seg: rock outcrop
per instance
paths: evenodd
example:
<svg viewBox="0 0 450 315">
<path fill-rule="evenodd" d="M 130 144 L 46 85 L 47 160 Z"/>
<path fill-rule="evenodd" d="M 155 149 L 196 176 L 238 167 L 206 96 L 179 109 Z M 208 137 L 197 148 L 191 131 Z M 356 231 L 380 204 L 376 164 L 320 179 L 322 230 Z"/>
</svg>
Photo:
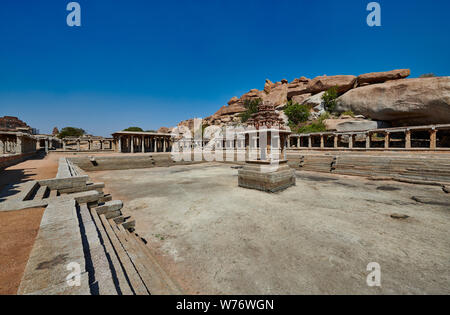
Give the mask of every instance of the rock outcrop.
<svg viewBox="0 0 450 315">
<path fill-rule="evenodd" d="M 221 107 L 215 114 L 204 119 L 204 124 L 221 126 L 241 124 L 241 114 L 246 111 L 245 101 L 259 99 L 273 105 L 286 124 L 289 124 L 283 110 L 289 101 L 301 104 L 308 105 L 311 109 L 310 119 L 317 119 L 324 111 L 322 99 L 324 92 L 336 86 L 340 96 L 337 101 L 337 112 L 351 111 L 355 114 L 365 116 L 352 118 L 345 122 L 329 122 L 330 128 L 342 131 L 349 130 L 363 130 L 392 124 L 392 126 L 450 123 L 450 77 L 443 77 L 412 79 L 406 79 L 410 74 L 410 69 L 400 69 L 391 71 L 368 73 L 357 76 L 350 75 L 320 76 L 313 79 L 302 77 L 295 79 L 290 83 L 285 79 L 275 83 L 267 79 L 262 90 L 253 89 L 239 97 L 233 97 L 226 105 Z M 178 124 L 193 129 L 193 120 L 187 120 Z M 364 117 L 370 119 L 364 121 Z M 387 125 L 382 123 L 388 121 Z"/>
<path fill-rule="evenodd" d="M 371 119 L 392 122 L 394 126 L 409 125 L 434 124 L 441 124 L 450 123 L 450 77 L 437 77 L 433 78 L 424 78 L 396 80 L 374 85 L 370 85 L 354 89 L 337 98 L 337 110 L 342 112 L 350 110 L 356 114 L 360 114 Z"/>
<path fill-rule="evenodd" d="M 363 119 L 349 118 L 343 119 L 327 119 L 323 121 L 327 129 L 331 131 L 344 131 L 342 132 L 351 131 L 361 131 L 382 128 L 386 128 L 390 126 L 383 122 Z"/>
<path fill-rule="evenodd" d="M 408 69 L 402 69 L 398 70 L 394 70 L 385 72 L 377 72 L 364 74 L 357 77 L 357 81 L 358 85 L 365 85 L 370 84 L 383 83 L 387 81 L 407 78 L 410 74 L 410 70 Z"/>
<path fill-rule="evenodd" d="M 344 93 L 348 91 L 354 87 L 357 77 L 352 75 L 338 75 L 334 76 L 320 76 L 315 78 L 308 83 L 306 88 L 306 92 L 314 94 L 322 92 L 334 87 L 337 87 L 339 94 Z"/>
</svg>

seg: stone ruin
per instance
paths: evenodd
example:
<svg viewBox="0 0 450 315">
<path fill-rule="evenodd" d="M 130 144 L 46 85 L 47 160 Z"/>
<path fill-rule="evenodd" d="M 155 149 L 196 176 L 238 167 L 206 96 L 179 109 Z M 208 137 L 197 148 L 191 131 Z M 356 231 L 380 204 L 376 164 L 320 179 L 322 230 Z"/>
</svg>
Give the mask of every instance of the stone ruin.
<svg viewBox="0 0 450 315">
<path fill-rule="evenodd" d="M 238 173 L 238 183 L 240 187 L 259 190 L 272 193 L 283 190 L 295 185 L 296 180 L 294 171 L 288 166 L 286 156 L 286 146 L 290 131 L 285 130 L 283 126 L 283 121 L 275 111 L 275 107 L 272 104 L 264 102 L 258 106 L 258 112 L 252 115 L 247 124 L 255 129 L 245 132 L 246 142 L 248 141 L 250 150 L 256 149 L 255 155 L 250 152 L 249 157 L 244 166 Z"/>
</svg>

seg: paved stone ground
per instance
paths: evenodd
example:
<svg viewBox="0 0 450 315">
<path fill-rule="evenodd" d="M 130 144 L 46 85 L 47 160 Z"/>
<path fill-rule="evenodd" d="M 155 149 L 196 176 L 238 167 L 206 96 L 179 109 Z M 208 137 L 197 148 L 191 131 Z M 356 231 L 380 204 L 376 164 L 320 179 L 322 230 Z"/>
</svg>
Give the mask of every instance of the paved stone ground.
<svg viewBox="0 0 450 315">
<path fill-rule="evenodd" d="M 105 182 L 107 190 L 125 201 L 124 213 L 135 216 L 137 223 L 136 230 L 158 254 L 158 258 L 171 275 L 190 293 L 216 294 L 450 294 L 450 215 L 449 196 L 438 187 L 413 185 L 394 182 L 375 182 L 360 178 L 315 173 L 297 172 L 297 186 L 280 193 L 270 194 L 237 187 L 237 171 L 228 165 L 202 164 L 202 165 L 133 170 L 96 172 L 89 174 L 94 180 Z M 382 288 L 371 288 L 366 285 L 367 265 L 370 261 L 381 264 Z M 440 202 L 420 203 L 412 200 L 412 196 L 427 196 L 427 200 Z M 408 215 L 408 219 L 401 220 L 391 218 L 392 214 Z"/>
</svg>

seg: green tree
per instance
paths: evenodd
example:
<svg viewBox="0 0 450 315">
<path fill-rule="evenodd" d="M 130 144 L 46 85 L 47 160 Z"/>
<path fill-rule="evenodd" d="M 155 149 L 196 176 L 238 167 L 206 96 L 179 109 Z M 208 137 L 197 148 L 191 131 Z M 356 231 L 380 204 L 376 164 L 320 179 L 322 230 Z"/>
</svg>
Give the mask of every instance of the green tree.
<svg viewBox="0 0 450 315">
<path fill-rule="evenodd" d="M 292 101 L 289 101 L 284 111 L 289 120 L 289 122 L 296 125 L 300 123 L 305 122 L 307 121 L 310 115 L 310 111 L 309 107 L 305 105 L 301 105 L 297 103 L 293 103 Z"/>
<path fill-rule="evenodd" d="M 320 132 L 325 132 L 326 130 L 326 126 L 324 122 L 324 120 L 328 119 L 332 116 L 327 112 L 323 114 L 322 114 L 317 121 L 311 123 L 298 128 L 296 132 L 300 134 L 304 134 Z"/>
<path fill-rule="evenodd" d="M 84 135 L 85 133 L 85 131 L 84 130 L 80 128 L 70 127 L 63 127 L 57 136 L 61 139 L 67 137 L 80 137 Z"/>
<path fill-rule="evenodd" d="M 244 102 L 244 106 L 246 109 L 246 111 L 240 114 L 242 124 L 248 121 L 254 113 L 258 112 L 258 107 L 261 103 L 263 101 L 259 98 L 255 99 L 251 99 L 253 100 L 246 99 Z"/>
<path fill-rule="evenodd" d="M 337 87 L 332 87 L 326 91 L 322 97 L 323 103 L 324 101 L 325 110 L 330 111 L 328 112 L 333 112 L 336 110 L 336 106 L 337 104 L 336 100 L 338 96 L 338 91 Z"/>
<path fill-rule="evenodd" d="M 143 132 L 143 129 L 139 127 L 129 127 L 129 128 L 122 130 L 124 131 L 139 132 Z"/>
</svg>

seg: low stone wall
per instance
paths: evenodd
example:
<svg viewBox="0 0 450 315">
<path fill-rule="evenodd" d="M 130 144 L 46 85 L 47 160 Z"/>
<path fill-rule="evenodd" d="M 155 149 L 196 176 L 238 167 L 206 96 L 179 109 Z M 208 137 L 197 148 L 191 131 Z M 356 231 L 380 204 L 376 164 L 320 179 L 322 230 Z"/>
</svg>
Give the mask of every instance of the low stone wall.
<svg viewBox="0 0 450 315">
<path fill-rule="evenodd" d="M 192 164 L 202 162 L 186 161 L 179 161 L 181 162 L 173 161 L 170 154 L 159 153 L 161 154 L 135 155 L 128 155 L 122 156 L 118 155 L 112 156 L 100 156 L 90 157 L 88 156 L 72 157 L 66 159 L 85 171 L 93 171 L 116 170 L 137 169 L 159 167 L 167 167 L 175 165 Z"/>
<path fill-rule="evenodd" d="M 332 173 L 345 175 L 369 177 L 374 179 L 393 180 L 422 184 L 448 185 L 450 182 L 450 154 L 444 155 L 411 155 L 367 154 L 343 153 L 341 154 L 337 153 L 331 154 L 292 154 L 288 155 L 289 165 L 298 170 Z"/>
<path fill-rule="evenodd" d="M 14 155 L 8 156 L 0 157 L 0 170 L 1 170 L 19 163 L 23 161 L 36 154 L 34 151 L 33 153 L 21 154 Z"/>
</svg>

